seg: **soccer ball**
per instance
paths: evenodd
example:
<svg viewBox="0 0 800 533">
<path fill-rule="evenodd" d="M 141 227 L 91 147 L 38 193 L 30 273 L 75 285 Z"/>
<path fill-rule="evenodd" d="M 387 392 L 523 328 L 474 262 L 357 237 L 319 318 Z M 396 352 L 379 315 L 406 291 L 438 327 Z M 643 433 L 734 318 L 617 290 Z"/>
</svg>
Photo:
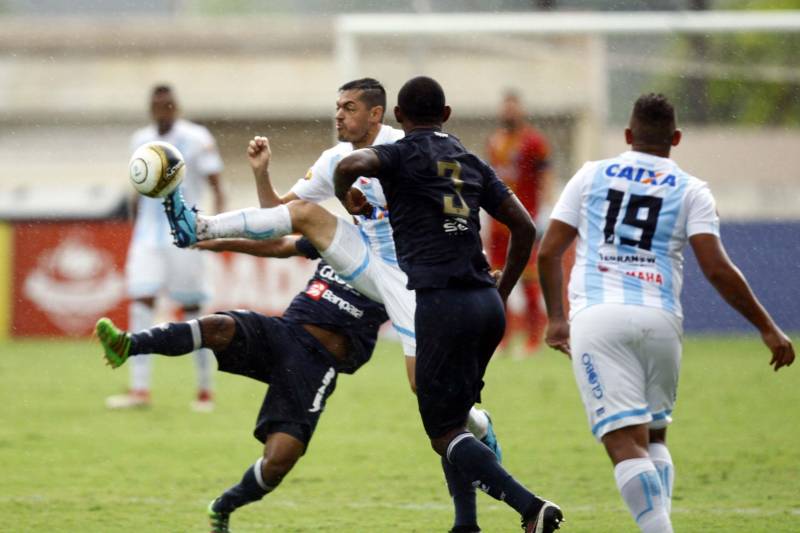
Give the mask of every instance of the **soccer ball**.
<svg viewBox="0 0 800 533">
<path fill-rule="evenodd" d="M 179 150 L 168 142 L 154 141 L 142 145 L 136 149 L 130 160 L 129 167 L 129 178 L 134 188 L 143 195 L 154 198 L 161 198 L 166 196 L 180 184 L 185 174 L 185 165 L 183 157 Z"/>
</svg>

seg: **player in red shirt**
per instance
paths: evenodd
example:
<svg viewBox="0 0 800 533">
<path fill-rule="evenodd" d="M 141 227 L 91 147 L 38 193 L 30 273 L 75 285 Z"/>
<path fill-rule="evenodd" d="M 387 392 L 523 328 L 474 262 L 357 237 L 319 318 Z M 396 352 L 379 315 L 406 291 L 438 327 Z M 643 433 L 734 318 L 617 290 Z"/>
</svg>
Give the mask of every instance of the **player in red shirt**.
<svg viewBox="0 0 800 533">
<path fill-rule="evenodd" d="M 487 149 L 489 161 L 499 177 L 511 188 L 527 209 L 533 219 L 537 220 L 542 203 L 546 199 L 551 180 L 550 165 L 550 148 L 544 136 L 526 121 L 525 111 L 518 94 L 509 90 L 504 96 L 498 114 L 500 125 L 489 138 Z M 536 264 L 536 246 L 527 267 L 520 280 L 527 303 L 527 312 L 517 321 L 511 321 L 508 332 L 512 333 L 521 326 L 527 331 L 527 348 L 534 349 L 540 345 L 547 320 L 542 304 Z M 490 233 L 489 259 L 493 269 L 503 269 L 509 236 L 508 229 L 492 220 L 489 227 Z"/>
</svg>

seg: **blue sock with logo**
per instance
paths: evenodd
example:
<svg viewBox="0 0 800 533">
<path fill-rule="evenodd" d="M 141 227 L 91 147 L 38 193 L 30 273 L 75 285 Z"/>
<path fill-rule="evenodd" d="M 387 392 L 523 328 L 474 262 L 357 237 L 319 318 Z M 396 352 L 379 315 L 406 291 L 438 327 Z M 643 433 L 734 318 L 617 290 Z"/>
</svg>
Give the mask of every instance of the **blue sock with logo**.
<svg viewBox="0 0 800 533">
<path fill-rule="evenodd" d="M 457 468 L 444 457 L 442 457 L 442 466 L 450 495 L 453 501 L 455 511 L 454 528 L 460 526 L 472 526 L 477 530 L 476 490 L 469 479 L 465 478 Z"/>
<path fill-rule="evenodd" d="M 166 323 L 135 333 L 131 334 L 131 355 L 152 353 L 170 356 L 176 356 L 188 354 L 201 347 L 202 343 L 199 324 L 197 320 L 186 322 L 178 322 Z"/>
<path fill-rule="evenodd" d="M 528 517 L 538 512 L 544 502 L 518 482 L 501 466 L 493 452 L 470 433 L 462 433 L 454 438 L 449 444 L 446 455 L 449 462 L 456 466 L 463 476 L 493 498 L 504 501 L 524 517 Z"/>
<path fill-rule="evenodd" d="M 261 469 L 263 458 L 261 458 L 253 465 L 246 470 L 240 482 L 227 490 L 212 503 L 212 508 L 215 512 L 229 514 L 238 508 L 261 499 L 276 487 L 268 485 L 263 481 L 261 474 Z"/>
</svg>

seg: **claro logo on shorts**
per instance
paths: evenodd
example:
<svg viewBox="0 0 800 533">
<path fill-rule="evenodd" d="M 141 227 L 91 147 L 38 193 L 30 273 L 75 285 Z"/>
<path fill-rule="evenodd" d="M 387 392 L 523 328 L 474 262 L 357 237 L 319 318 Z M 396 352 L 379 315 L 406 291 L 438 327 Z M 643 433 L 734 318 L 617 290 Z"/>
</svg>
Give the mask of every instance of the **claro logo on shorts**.
<svg viewBox="0 0 800 533">
<path fill-rule="evenodd" d="M 591 389 L 593 394 L 596 399 L 601 399 L 603 396 L 603 390 L 599 380 L 599 377 L 594 367 L 592 359 L 590 354 L 584 353 L 581 357 L 581 359 L 588 381 L 592 388 Z"/>
</svg>

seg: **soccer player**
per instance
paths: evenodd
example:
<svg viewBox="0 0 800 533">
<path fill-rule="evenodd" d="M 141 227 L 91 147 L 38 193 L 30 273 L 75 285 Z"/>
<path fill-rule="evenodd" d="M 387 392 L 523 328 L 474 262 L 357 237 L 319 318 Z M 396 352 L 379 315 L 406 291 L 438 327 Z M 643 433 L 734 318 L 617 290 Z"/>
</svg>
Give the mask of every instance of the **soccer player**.
<svg viewBox="0 0 800 533">
<path fill-rule="evenodd" d="M 465 430 L 470 407 L 479 399 L 486 367 L 504 332 L 505 320 L 503 305 L 527 263 L 535 235 L 535 227 L 525 208 L 486 164 L 464 148 L 458 140 L 440 129 L 451 113 L 441 86 L 429 77 L 416 77 L 403 84 L 394 113 L 407 135 L 402 140 L 353 152 L 338 163 L 334 175 L 336 194 L 347 206 L 350 186 L 361 176 L 378 177 L 392 210 L 391 220 L 400 265 L 408 277 L 408 286 L 418 297 L 415 318 L 417 341 L 416 383 L 419 412 L 433 448 L 442 457 L 448 486 L 455 500 L 471 486 L 478 486 L 492 497 L 504 501 L 521 514 L 523 527 L 528 532 L 553 532 L 563 520 L 559 507 L 534 495 L 506 472 L 488 448 Z M 511 234 L 506 266 L 496 284 L 482 251 L 479 215 L 480 207 L 509 227 Z M 478 530 L 477 525 L 462 522 L 466 517 L 456 516 L 466 531 Z"/>
<path fill-rule="evenodd" d="M 672 104 L 662 95 L 648 94 L 637 99 L 624 137 L 632 150 L 610 159 L 588 162 L 569 181 L 554 208 L 539 251 L 539 268 L 549 319 L 545 343 L 571 356 L 574 373 L 593 435 L 602 442 L 614 466 L 615 484 L 642 532 L 672 532 L 670 513 L 675 471 L 665 440 L 675 401 L 681 355 L 682 317 L 680 301 L 684 245 L 689 242 L 706 277 L 723 297 L 760 331 L 775 370 L 791 364 L 795 357 L 792 343 L 760 304 L 740 272 L 727 256 L 719 236 L 719 221 L 713 197 L 705 183 L 682 170 L 670 158 L 671 148 L 681 141 Z M 561 256 L 577 236 L 577 256 L 569 284 L 569 323 L 562 307 Z"/>
<path fill-rule="evenodd" d="M 516 92 L 510 91 L 503 96 L 498 115 L 500 125 L 489 138 L 487 143 L 488 161 L 501 180 L 508 185 L 526 208 L 533 219 L 537 222 L 552 181 L 549 144 L 543 134 L 526 121 L 526 113 L 520 98 Z M 526 348 L 533 351 L 540 346 L 546 323 L 546 318 L 536 268 L 536 248 L 534 247 L 529 262 L 520 279 L 526 302 L 526 309 L 523 320 L 527 335 Z M 490 220 L 488 253 L 491 266 L 497 269 L 503 269 L 509 234 L 505 226 L 494 220 Z"/>
<path fill-rule="evenodd" d="M 219 370 L 244 376 L 269 384 L 257 419 L 254 436 L 264 444 L 263 456 L 246 470 L 240 482 L 227 490 L 209 504 L 208 512 L 213 533 L 228 533 L 230 515 L 239 507 L 259 500 L 276 488 L 305 452 L 327 400 L 335 390 L 338 373 L 352 374 L 371 358 L 380 325 L 388 319 L 383 306 L 363 296 L 347 284 L 324 261 L 319 263 L 305 290 L 295 297 L 280 319 L 246 311 L 228 311 L 183 322 L 168 323 L 134 333 L 120 331 L 106 317 L 98 321 L 96 331 L 109 364 L 114 368 L 148 353 L 179 356 L 201 348 L 211 349 L 218 360 Z M 268 256 L 304 255 L 310 258 L 320 257 L 307 240 L 288 237 L 274 241 L 222 243 L 213 249 L 226 249 Z"/>
<path fill-rule="evenodd" d="M 129 247 L 125 270 L 127 290 L 130 301 L 129 312 L 131 329 L 138 330 L 152 326 L 156 298 L 163 292 L 182 307 L 184 318 L 191 319 L 199 316 L 201 306 L 208 297 L 205 275 L 204 255 L 197 251 L 176 249 L 171 243 L 170 229 L 163 216 L 160 200 L 136 195 L 135 220 L 132 239 Z M 181 188 L 185 196 L 193 202 L 200 202 L 206 185 L 210 186 L 214 196 L 215 209 L 223 210 L 224 199 L 220 181 L 222 162 L 213 137 L 206 128 L 178 117 L 178 105 L 173 91 L 168 85 L 158 85 L 151 92 L 150 108 L 153 124 L 137 131 L 131 138 L 130 151 L 149 141 L 165 141 L 177 147 L 185 158 L 186 172 Z M 133 360 L 130 365 L 130 384 L 128 393 L 107 398 L 106 403 L 109 408 L 115 409 L 148 406 L 150 402 L 151 359 L 144 355 Z M 197 374 L 197 399 L 191 404 L 194 410 L 204 412 L 213 411 L 211 353 L 207 350 L 199 350 L 194 354 Z"/>
<path fill-rule="evenodd" d="M 174 193 L 165 200 L 165 209 L 179 246 L 190 246 L 207 240 L 223 238 L 269 239 L 296 232 L 305 235 L 337 274 L 364 295 L 383 304 L 400 338 L 406 358 L 406 366 L 411 388 L 415 390 L 415 365 L 416 345 L 414 320 L 415 294 L 406 288 L 407 277 L 398 265 L 387 206 L 380 183 L 375 179 L 361 178 L 348 193 L 348 211 L 354 215 L 357 225 L 334 215 L 316 203 L 334 196 L 333 170 L 340 159 L 354 150 L 368 146 L 396 142 L 404 133 L 383 124 L 386 96 L 384 87 L 374 79 L 364 78 L 344 84 L 339 90 L 335 119 L 339 143 L 324 152 L 307 173 L 287 194 L 282 196 L 275 191 L 269 174 L 270 150 L 266 137 L 254 137 L 248 148 L 248 156 L 256 179 L 261 209 L 251 208 L 209 217 L 198 216 L 186 206 L 179 192 Z M 501 450 L 488 414 L 481 409 L 471 408 L 468 417 L 468 428 L 501 459 Z M 474 514 L 475 492 L 473 487 L 466 487 L 461 498 L 464 508 L 473 508 L 466 515 Z M 467 532 L 473 529 L 455 529 Z"/>
</svg>

